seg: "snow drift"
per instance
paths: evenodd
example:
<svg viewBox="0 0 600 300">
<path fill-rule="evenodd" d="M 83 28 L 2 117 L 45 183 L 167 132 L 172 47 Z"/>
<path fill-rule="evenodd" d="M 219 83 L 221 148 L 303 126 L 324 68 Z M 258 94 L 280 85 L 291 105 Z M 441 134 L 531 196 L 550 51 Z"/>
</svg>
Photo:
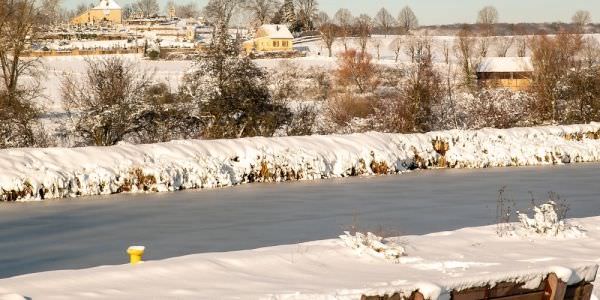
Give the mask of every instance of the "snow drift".
<svg viewBox="0 0 600 300">
<path fill-rule="evenodd" d="M 143 145 L 120 144 L 110 147 L 19 149 L 0 149 L 0 200 L 28 200 L 132 192 L 156 192 L 228 186 L 251 182 L 305 180 L 336 177 L 399 173 L 407 170 L 437 167 L 464 168 L 475 168 L 509 166 L 523 166 L 600 161 L 600 122 L 586 125 L 557 126 L 505 129 L 487 129 L 472 131 L 453 130 L 418 134 L 389 134 L 372 132 L 363 134 L 295 137 L 251 138 L 228 140 L 192 140 Z"/>
<path fill-rule="evenodd" d="M 155 261 L 147 261 L 142 264 L 107 266 L 77 270 L 52 271 L 0 279 L 0 299 L 96 299 L 305 299 L 342 300 L 361 299 L 362 295 L 372 296 L 398 293 L 406 297 L 417 289 L 429 300 L 450 300 L 450 290 L 460 291 L 473 287 L 494 286 L 503 282 L 524 283 L 523 288 L 536 288 L 549 273 L 554 273 L 564 282 L 570 285 L 583 281 L 594 281 L 594 297 L 600 296 L 600 277 L 596 277 L 599 262 L 600 240 L 600 216 L 582 219 L 573 219 L 569 222 L 589 229 L 587 236 L 569 240 L 548 238 L 543 236 L 501 238 L 497 236 L 495 226 L 474 227 L 419 236 L 405 236 L 394 238 L 406 245 L 406 254 L 392 261 L 378 253 L 359 252 L 341 239 L 334 239 L 240 251 L 197 254 Z M 123 251 L 123 263 L 128 260 Z"/>
</svg>

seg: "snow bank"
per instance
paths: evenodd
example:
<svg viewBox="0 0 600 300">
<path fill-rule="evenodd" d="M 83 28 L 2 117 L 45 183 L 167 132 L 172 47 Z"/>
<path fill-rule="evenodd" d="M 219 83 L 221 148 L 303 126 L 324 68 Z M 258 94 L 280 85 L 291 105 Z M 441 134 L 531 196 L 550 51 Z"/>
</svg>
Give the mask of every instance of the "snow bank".
<svg viewBox="0 0 600 300">
<path fill-rule="evenodd" d="M 412 169 L 437 167 L 472 168 L 537 165 L 600 161 L 600 122 L 587 125 L 555 126 L 501 130 L 487 129 L 475 131 L 445 131 L 422 134 L 394 134 L 374 133 L 343 135 L 271 138 L 252 138 L 229 140 L 193 140 L 144 145 L 122 144 L 110 147 L 23 149 L 10 149 L 0 150 L 0 200 L 20 200 L 69 197 L 127 192 L 157 192 L 229 186 L 250 182 L 300 180 L 350 176 L 397 173 Z"/>
<path fill-rule="evenodd" d="M 502 282 L 524 283 L 526 288 L 536 288 L 548 274 L 555 273 L 563 281 L 571 284 L 595 279 L 600 260 L 600 217 L 569 220 L 588 229 L 586 236 L 567 242 L 543 237 L 513 238 L 498 238 L 494 225 L 419 236 L 401 236 L 406 253 L 396 261 L 369 255 L 361 255 L 338 239 L 233 252 L 197 254 L 157 261 L 147 261 L 143 264 L 110 266 L 79 270 L 54 271 L 0 279 L 0 299 L 22 299 L 19 295 L 35 299 L 273 299 L 361 299 L 361 295 L 380 295 L 397 293 L 409 295 L 418 289 L 428 299 L 449 299 L 449 291 L 496 284 Z M 600 278 L 596 278 L 594 296 L 599 296 Z M 128 261 L 124 252 L 123 262 Z"/>
</svg>

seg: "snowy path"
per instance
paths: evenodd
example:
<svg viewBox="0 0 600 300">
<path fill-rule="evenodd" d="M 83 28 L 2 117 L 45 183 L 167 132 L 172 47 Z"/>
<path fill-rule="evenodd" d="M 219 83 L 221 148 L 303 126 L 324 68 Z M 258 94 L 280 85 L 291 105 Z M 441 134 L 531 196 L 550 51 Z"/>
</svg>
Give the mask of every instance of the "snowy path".
<svg viewBox="0 0 600 300">
<path fill-rule="evenodd" d="M 494 226 L 471 228 L 422 236 L 403 236 L 401 241 L 407 250 L 407 255 L 396 262 L 357 253 L 336 239 L 236 252 L 201 254 L 144 263 L 136 266 L 124 265 L 81 270 L 41 273 L 0 280 L 0 299 L 4 293 L 7 299 L 20 299 L 17 294 L 36 299 L 318 299 L 360 299 L 361 294 L 380 294 L 398 291 L 409 293 L 417 288 L 428 297 L 435 299 L 448 299 L 447 290 L 497 283 L 506 280 L 524 282 L 530 287 L 537 286 L 545 275 L 554 271 L 565 281 L 574 283 L 584 278 L 588 280 L 594 276 L 600 259 L 600 217 L 573 220 L 572 224 L 582 225 L 587 231 L 587 237 L 570 240 L 557 240 L 538 238 L 498 238 Z M 599 295 L 597 288 L 594 297 Z"/>
<path fill-rule="evenodd" d="M 126 259 L 123 249 L 132 244 L 141 244 L 148 247 L 147 259 L 154 260 L 190 254 L 239 250 L 332 238 L 340 234 L 342 229 L 355 223 L 362 228 L 377 230 L 380 225 L 391 234 L 422 234 L 473 226 L 487 225 L 495 221 L 497 191 L 504 185 L 508 186 L 508 195 L 517 199 L 517 208 L 523 210 L 529 207 L 529 190 L 542 202 L 550 190 L 561 194 L 571 205 L 570 217 L 600 216 L 600 164 L 579 164 L 577 165 L 467 170 L 441 170 L 421 171 L 395 176 L 325 180 L 284 184 L 254 184 L 231 188 L 160 194 L 120 195 L 20 203 L 0 203 L 0 278 L 21 274 L 50 270 L 80 268 L 123 263 Z"/>
</svg>

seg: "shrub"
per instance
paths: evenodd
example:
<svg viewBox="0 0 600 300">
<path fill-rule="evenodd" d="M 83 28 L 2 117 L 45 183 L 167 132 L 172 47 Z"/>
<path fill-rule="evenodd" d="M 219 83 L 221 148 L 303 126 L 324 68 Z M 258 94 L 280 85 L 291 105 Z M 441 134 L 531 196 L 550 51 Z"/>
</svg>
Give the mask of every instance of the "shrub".
<svg viewBox="0 0 600 300">
<path fill-rule="evenodd" d="M 309 135 L 313 134 L 314 130 L 315 122 L 317 115 L 316 109 L 314 104 L 299 104 L 293 111 L 293 115 L 291 120 L 287 128 L 286 132 L 288 136 L 296 136 Z"/>
<path fill-rule="evenodd" d="M 339 126 L 346 126 L 355 118 L 363 119 L 368 117 L 374 113 L 374 102 L 372 96 L 363 96 L 350 93 L 339 93 L 327 101 L 326 106 L 326 113 L 330 120 Z"/>
<path fill-rule="evenodd" d="M 81 80 L 71 76 L 65 76 L 62 85 L 63 102 L 69 113 L 74 126 L 74 132 L 81 140 L 84 145 L 110 146 L 128 138 L 135 142 L 154 142 L 165 141 L 175 138 L 186 138 L 197 134 L 200 122 L 199 118 L 194 116 L 194 111 L 190 109 L 174 95 L 169 92 L 168 87 L 164 84 L 154 84 L 152 80 L 153 74 L 145 70 L 141 70 L 134 64 L 117 57 L 87 60 L 87 73 Z"/>
<path fill-rule="evenodd" d="M 337 80 L 340 85 L 344 87 L 352 87 L 362 93 L 374 91 L 378 85 L 378 82 L 376 68 L 372 63 L 372 57 L 367 53 L 363 52 L 359 52 L 353 49 L 343 52 L 339 60 L 339 67 L 336 73 Z"/>
<path fill-rule="evenodd" d="M 158 50 L 152 49 L 153 50 L 149 50 L 147 54 L 148 58 L 150 58 L 152 60 L 158 60 L 160 57 L 160 52 Z"/>
<path fill-rule="evenodd" d="M 43 133 L 43 129 L 39 121 L 41 110 L 34 105 L 28 98 L 24 98 L 21 92 L 14 93 L 10 95 L 0 90 L 0 148 L 46 146 L 47 142 Z"/>
</svg>

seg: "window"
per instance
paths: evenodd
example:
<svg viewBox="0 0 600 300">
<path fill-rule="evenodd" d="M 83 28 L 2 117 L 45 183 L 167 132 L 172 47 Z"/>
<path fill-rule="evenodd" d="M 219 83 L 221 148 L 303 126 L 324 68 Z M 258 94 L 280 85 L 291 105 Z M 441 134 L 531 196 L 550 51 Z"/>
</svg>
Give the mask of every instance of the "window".
<svg viewBox="0 0 600 300">
<path fill-rule="evenodd" d="M 284 47 L 288 47 L 288 41 L 282 41 L 282 46 Z"/>
<path fill-rule="evenodd" d="M 273 47 L 279 47 L 279 41 L 273 41 Z"/>
</svg>

